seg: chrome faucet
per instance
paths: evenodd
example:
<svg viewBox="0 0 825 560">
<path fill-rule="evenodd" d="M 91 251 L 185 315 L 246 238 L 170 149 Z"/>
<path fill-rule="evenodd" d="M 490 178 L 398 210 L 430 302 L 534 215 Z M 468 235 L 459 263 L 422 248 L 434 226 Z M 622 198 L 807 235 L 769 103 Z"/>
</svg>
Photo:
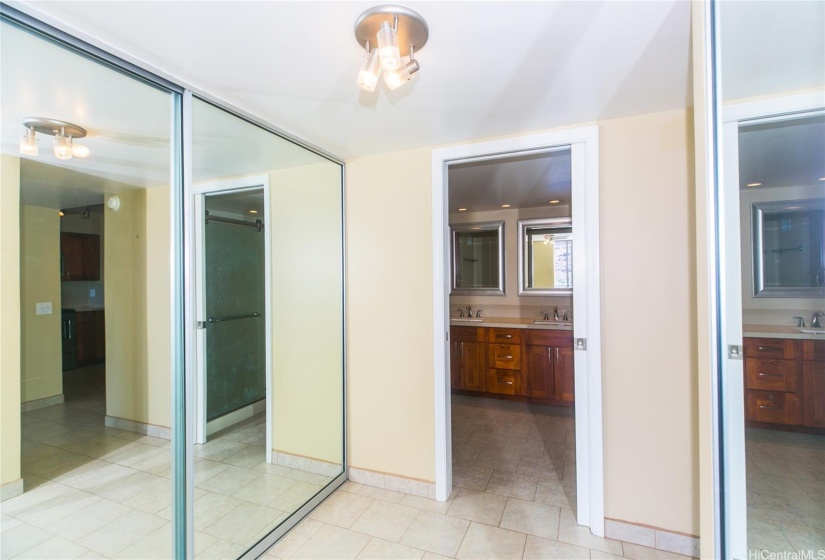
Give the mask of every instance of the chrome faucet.
<svg viewBox="0 0 825 560">
<path fill-rule="evenodd" d="M 569 321 L 568 311 L 564 311 L 562 320 L 566 322 Z"/>
<path fill-rule="evenodd" d="M 825 316 L 825 312 L 821 311 L 816 311 L 818 312 L 814 312 L 811 323 L 811 327 L 816 328 L 822 328 L 819 319 L 819 317 Z"/>
<path fill-rule="evenodd" d="M 459 318 L 463 318 L 464 316 L 463 309 L 461 308 L 458 309 L 459 313 Z"/>
<path fill-rule="evenodd" d="M 468 305 L 467 307 L 466 305 L 467 313 L 467 317 L 471 318 L 473 317 L 473 313 L 470 305 Z"/>
<path fill-rule="evenodd" d="M 554 307 L 554 319 L 555 321 L 559 321 L 560 320 L 558 312 L 558 306 Z"/>
<path fill-rule="evenodd" d="M 541 311 L 542 314 L 543 312 L 543 320 L 547 321 L 548 319 L 549 321 L 549 315 L 547 311 Z"/>
<path fill-rule="evenodd" d="M 791 318 L 797 320 L 797 327 L 802 328 L 806 327 L 804 319 L 800 316 L 795 316 Z"/>
<path fill-rule="evenodd" d="M 481 311 L 480 309 L 476 311 L 476 316 L 477 318 L 481 318 L 481 314 L 482 310 Z"/>
</svg>

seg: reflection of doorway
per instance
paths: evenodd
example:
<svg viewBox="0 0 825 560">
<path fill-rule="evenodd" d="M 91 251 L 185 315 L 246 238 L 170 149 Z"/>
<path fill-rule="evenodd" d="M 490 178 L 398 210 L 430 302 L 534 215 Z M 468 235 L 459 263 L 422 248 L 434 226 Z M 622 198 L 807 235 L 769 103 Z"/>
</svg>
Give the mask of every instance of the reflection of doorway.
<svg viewBox="0 0 825 560">
<path fill-rule="evenodd" d="M 265 418 L 269 418 L 270 400 L 270 351 L 267 342 L 269 338 L 269 280 L 268 263 L 269 245 L 265 213 L 267 193 L 265 179 L 207 185 L 197 189 L 196 211 L 199 218 L 196 234 L 198 242 L 198 386 L 197 443 L 205 443 L 211 434 L 266 413 Z M 271 455 L 270 422 L 264 422 L 266 426 L 267 460 Z"/>
<path fill-rule="evenodd" d="M 445 204 L 447 200 L 446 175 L 448 165 L 461 162 L 489 160 L 546 152 L 560 146 L 571 146 L 574 244 L 582 249 L 574 253 L 574 268 L 589 272 L 573 276 L 574 291 L 578 296 L 574 299 L 575 383 L 576 400 L 575 415 L 575 433 L 577 500 L 576 517 L 578 524 L 589 526 L 595 535 L 604 536 L 604 490 L 602 424 L 599 260 L 598 219 L 598 131 L 596 127 L 443 149 L 433 152 L 434 349 L 435 392 L 436 496 L 440 501 L 447 498 L 452 487 L 450 422 L 451 408 L 449 369 L 447 348 L 449 316 L 446 272 L 449 268 L 448 233 Z"/>
</svg>

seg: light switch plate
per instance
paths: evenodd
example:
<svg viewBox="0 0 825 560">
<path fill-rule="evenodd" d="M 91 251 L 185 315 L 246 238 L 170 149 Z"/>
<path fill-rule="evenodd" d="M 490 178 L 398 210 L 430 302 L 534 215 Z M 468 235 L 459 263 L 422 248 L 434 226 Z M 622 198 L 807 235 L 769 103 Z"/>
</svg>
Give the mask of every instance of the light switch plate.
<svg viewBox="0 0 825 560">
<path fill-rule="evenodd" d="M 45 315 L 52 314 L 52 302 L 41 302 L 36 304 L 36 315 Z"/>
</svg>

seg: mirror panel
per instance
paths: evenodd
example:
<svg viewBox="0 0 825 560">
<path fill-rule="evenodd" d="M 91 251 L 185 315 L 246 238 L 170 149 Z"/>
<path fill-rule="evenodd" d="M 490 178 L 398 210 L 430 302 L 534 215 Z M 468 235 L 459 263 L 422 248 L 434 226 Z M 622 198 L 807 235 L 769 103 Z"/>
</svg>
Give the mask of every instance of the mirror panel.
<svg viewBox="0 0 825 560">
<path fill-rule="evenodd" d="M 752 231 L 754 290 L 754 297 L 825 297 L 825 201 L 813 199 L 762 203 L 752 205 Z"/>
<path fill-rule="evenodd" d="M 519 220 L 518 252 L 519 256 L 519 295 L 532 295 L 539 296 L 572 294 L 573 249 L 572 244 L 572 226 L 569 218 L 543 219 Z"/>
<path fill-rule="evenodd" d="M 452 226 L 452 294 L 497 295 L 505 295 L 504 282 L 504 221 L 494 222 L 474 223 Z"/>
</svg>

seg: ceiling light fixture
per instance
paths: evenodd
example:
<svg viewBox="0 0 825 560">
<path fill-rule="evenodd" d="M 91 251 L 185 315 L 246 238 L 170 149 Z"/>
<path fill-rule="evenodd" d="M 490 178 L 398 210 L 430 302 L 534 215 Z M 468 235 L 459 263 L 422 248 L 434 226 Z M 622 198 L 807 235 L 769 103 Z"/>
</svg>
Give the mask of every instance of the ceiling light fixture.
<svg viewBox="0 0 825 560">
<path fill-rule="evenodd" d="M 549 204 L 557 204 L 561 201 L 560 200 L 554 199 L 549 201 Z"/>
<path fill-rule="evenodd" d="M 374 91 L 377 85 L 379 76 L 383 71 L 385 84 L 391 92 L 414 78 L 421 66 L 414 57 L 415 51 L 422 49 L 428 39 L 429 31 L 426 21 L 416 12 L 405 7 L 392 5 L 383 5 L 371 8 L 360 15 L 355 24 L 355 35 L 359 45 L 363 45 L 365 49 L 364 58 L 356 82 L 361 89 L 370 92 Z M 401 56 L 402 52 L 409 52 L 409 56 Z"/>
<path fill-rule="evenodd" d="M 59 120 L 35 117 L 28 117 L 22 120 L 26 130 L 20 142 L 20 153 L 26 155 L 37 156 L 39 151 L 37 145 L 36 133 L 46 134 L 54 137 L 54 156 L 61 160 L 67 160 L 73 157 L 86 158 L 91 154 L 87 146 L 74 143 L 74 139 L 83 138 L 87 135 L 86 130 L 74 124 Z"/>
<path fill-rule="evenodd" d="M 467 208 L 458 208 L 458 211 L 461 212 L 467 211 Z"/>
<path fill-rule="evenodd" d="M 248 211 L 250 212 L 248 213 L 252 214 L 256 214 L 259 212 L 256 210 L 252 209 Z"/>
<path fill-rule="evenodd" d="M 763 184 L 759 182 L 753 182 L 755 183 L 750 183 L 745 186 L 750 187 L 755 187 L 760 186 Z"/>
<path fill-rule="evenodd" d="M 509 208 L 512 206 L 509 204 L 503 204 L 502 203 L 501 208 Z"/>
<path fill-rule="evenodd" d="M 825 177 L 822 177 L 817 180 L 821 181 L 825 181 Z"/>
</svg>

